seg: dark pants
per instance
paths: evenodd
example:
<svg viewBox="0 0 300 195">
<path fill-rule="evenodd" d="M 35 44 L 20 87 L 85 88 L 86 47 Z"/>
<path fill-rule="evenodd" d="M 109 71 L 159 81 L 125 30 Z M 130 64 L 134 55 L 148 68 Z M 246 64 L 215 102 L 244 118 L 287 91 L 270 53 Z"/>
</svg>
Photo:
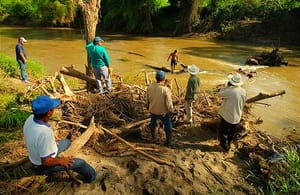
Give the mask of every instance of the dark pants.
<svg viewBox="0 0 300 195">
<path fill-rule="evenodd" d="M 161 120 L 164 125 L 164 130 L 166 134 L 166 144 L 169 145 L 171 144 L 171 140 L 172 132 L 171 133 L 172 127 L 172 123 L 171 118 L 169 114 L 170 113 L 167 113 L 163 115 L 157 115 L 150 113 L 151 115 L 150 130 L 151 128 L 152 137 L 154 140 L 155 136 L 155 129 L 157 125 L 157 120 Z"/>
<path fill-rule="evenodd" d="M 222 118 L 219 130 L 219 139 L 221 147 L 228 151 L 230 148 L 230 144 L 232 143 L 234 135 L 235 135 L 236 129 L 236 128 L 238 124 L 231 124 L 227 122 Z"/>
<path fill-rule="evenodd" d="M 73 158 L 74 161 L 72 165 L 68 169 L 76 172 L 82 176 L 84 177 L 85 182 L 90 182 L 96 179 L 96 173 L 93 167 L 92 167 L 82 159 L 78 158 Z M 48 174 L 54 172 L 64 171 L 67 169 L 63 166 L 50 166 L 40 165 L 42 166 L 33 165 L 33 170 L 40 174 Z M 71 144 L 71 142 L 69 139 L 66 139 L 58 141 L 58 152 L 57 156 L 62 152 L 66 150 Z"/>
</svg>

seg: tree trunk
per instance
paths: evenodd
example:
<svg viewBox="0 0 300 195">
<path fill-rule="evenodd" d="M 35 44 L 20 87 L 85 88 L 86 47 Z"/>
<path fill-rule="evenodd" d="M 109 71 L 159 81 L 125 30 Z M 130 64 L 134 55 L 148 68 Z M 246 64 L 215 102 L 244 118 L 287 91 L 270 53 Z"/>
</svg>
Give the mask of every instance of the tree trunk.
<svg viewBox="0 0 300 195">
<path fill-rule="evenodd" d="M 180 26 L 181 26 L 181 33 L 188 33 L 192 32 L 192 25 L 199 19 L 198 12 L 198 7 L 200 0 L 182 0 L 182 6 L 181 4 L 182 14 L 182 18 Z"/>
<path fill-rule="evenodd" d="M 84 25 L 84 34 L 86 42 L 87 43 L 88 43 L 94 39 L 96 32 L 96 28 L 98 23 L 100 6 L 101 0 L 75 0 L 75 1 L 79 7 L 82 13 Z M 87 56 L 87 60 L 86 73 L 89 76 L 93 76 L 92 66 L 90 61 L 89 56 Z M 87 82 L 88 89 L 91 89 L 91 86 Z"/>
</svg>

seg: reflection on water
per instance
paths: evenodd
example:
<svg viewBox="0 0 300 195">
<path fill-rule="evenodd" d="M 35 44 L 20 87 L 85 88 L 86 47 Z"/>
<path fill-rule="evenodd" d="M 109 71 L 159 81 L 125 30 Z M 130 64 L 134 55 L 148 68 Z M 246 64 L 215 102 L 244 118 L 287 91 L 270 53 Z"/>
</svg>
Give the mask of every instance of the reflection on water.
<svg viewBox="0 0 300 195">
<path fill-rule="evenodd" d="M 201 86 L 202 90 L 209 89 L 214 86 L 225 82 L 228 73 L 235 70 L 245 62 L 246 58 L 259 52 L 272 49 L 270 45 L 254 45 L 242 43 L 206 41 L 194 38 L 172 37 L 174 38 L 162 37 L 142 37 L 134 36 L 105 34 L 101 36 L 105 39 L 104 45 L 109 53 L 114 72 L 126 77 L 128 75 L 140 75 L 144 70 L 151 71 L 145 64 L 161 67 L 170 65 L 167 59 L 170 52 L 177 48 L 180 62 L 186 65 L 195 64 L 208 73 L 199 75 L 201 82 Z M 276 97 L 262 101 L 271 105 L 270 108 L 258 103 L 254 105 L 254 112 L 264 120 L 264 123 L 258 127 L 277 136 L 287 135 L 287 131 L 281 129 L 286 128 L 296 128 L 300 135 L 300 113 L 298 108 L 300 101 L 299 99 L 300 95 L 300 48 L 281 47 L 280 51 L 289 63 L 289 66 L 279 67 L 269 67 L 257 70 L 257 76 L 246 82 L 245 87 L 248 93 L 248 97 L 252 97 L 260 92 L 273 92 L 277 90 L 286 90 L 286 94 L 281 97 Z M 29 58 L 44 64 L 47 71 L 50 75 L 59 70 L 61 66 L 75 65 L 79 70 L 84 71 L 84 65 L 86 61 L 85 41 L 80 30 L 69 29 L 45 28 L 0 27 L 0 52 L 13 56 L 15 55 L 15 46 L 20 35 L 25 36 L 29 41 L 25 45 Z M 180 81 L 182 86 L 185 87 L 189 75 L 185 74 L 172 75 L 168 73 L 167 78 L 176 78 Z"/>
</svg>

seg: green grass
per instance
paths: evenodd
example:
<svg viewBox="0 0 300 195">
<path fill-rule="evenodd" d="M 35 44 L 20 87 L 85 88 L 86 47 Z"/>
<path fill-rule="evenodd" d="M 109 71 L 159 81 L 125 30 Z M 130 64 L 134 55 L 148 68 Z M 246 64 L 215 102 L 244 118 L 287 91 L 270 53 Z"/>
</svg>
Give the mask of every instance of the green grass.
<svg viewBox="0 0 300 195">
<path fill-rule="evenodd" d="M 296 147 L 290 146 L 286 146 L 288 147 L 283 148 L 282 152 L 284 153 L 285 159 L 277 162 L 274 165 L 273 163 L 270 171 L 268 175 L 260 175 L 259 170 L 251 169 L 248 171 L 248 175 L 246 177 L 247 181 L 253 184 L 258 191 L 262 194 L 270 195 L 285 194 L 300 194 L 300 158 L 297 152 Z"/>
<path fill-rule="evenodd" d="M 20 74 L 19 66 L 15 58 L 15 57 L 10 56 L 0 53 L 0 69 L 2 69 L 8 76 L 13 77 L 19 76 Z M 43 66 L 39 63 L 35 61 L 30 59 L 26 67 L 26 70 L 27 74 L 33 77 L 40 77 L 44 75 L 45 71 L 44 66 Z"/>
</svg>

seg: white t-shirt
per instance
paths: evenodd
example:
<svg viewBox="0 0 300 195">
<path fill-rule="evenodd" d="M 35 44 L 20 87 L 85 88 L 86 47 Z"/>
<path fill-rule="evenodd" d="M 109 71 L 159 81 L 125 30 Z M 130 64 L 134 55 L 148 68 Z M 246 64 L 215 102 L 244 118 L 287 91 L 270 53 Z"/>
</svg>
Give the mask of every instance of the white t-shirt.
<svg viewBox="0 0 300 195">
<path fill-rule="evenodd" d="M 219 113 L 225 121 L 226 121 L 231 124 L 238 124 L 240 121 L 242 116 L 243 110 L 244 104 L 245 106 L 246 96 L 246 91 L 242 88 L 238 86 L 231 86 L 220 90 L 218 94 L 219 96 L 223 98 L 223 102 L 220 108 Z"/>
<path fill-rule="evenodd" d="M 34 120 L 34 115 L 31 115 L 26 121 L 24 125 L 23 130 L 25 141 L 28 150 L 29 156 L 29 158 L 32 163 L 36 165 L 42 165 L 41 158 L 50 157 L 48 156 L 54 157 L 58 154 L 57 153 L 58 150 L 53 131 L 50 126 L 49 124 L 39 121 Z"/>
</svg>

